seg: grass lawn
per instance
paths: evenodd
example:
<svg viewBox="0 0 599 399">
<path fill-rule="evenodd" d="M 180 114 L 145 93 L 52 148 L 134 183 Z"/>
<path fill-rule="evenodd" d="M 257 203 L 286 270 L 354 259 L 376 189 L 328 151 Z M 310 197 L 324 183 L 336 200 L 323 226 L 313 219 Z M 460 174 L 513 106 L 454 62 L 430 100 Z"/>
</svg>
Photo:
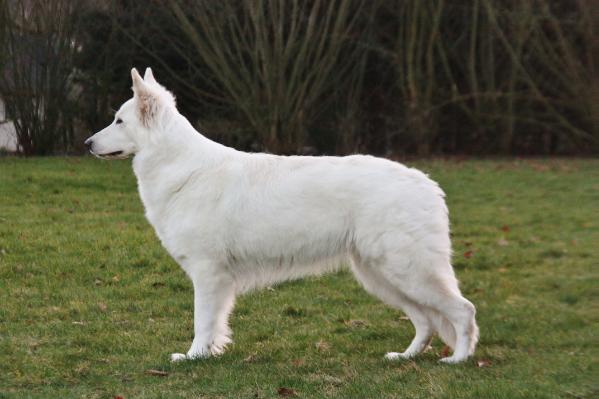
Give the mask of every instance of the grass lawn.
<svg viewBox="0 0 599 399">
<path fill-rule="evenodd" d="M 288 283 L 240 297 L 231 319 L 235 342 L 223 357 L 171 365 L 168 360 L 170 352 L 186 352 L 192 340 L 192 287 L 180 267 L 166 254 L 145 219 L 129 161 L 106 162 L 89 158 L 53 158 L 23 159 L 0 157 L 0 398 L 53 397 L 122 398 L 162 397 L 227 398 L 327 397 L 350 398 L 580 398 L 599 396 L 599 316 L 598 295 L 599 243 L 599 160 L 420 161 L 413 163 L 441 183 L 448 196 L 455 252 L 454 264 L 465 295 L 477 306 L 481 340 L 473 360 L 454 366 L 437 363 L 444 346 L 436 339 L 431 350 L 413 361 L 389 362 L 382 360 L 386 351 L 402 351 L 413 337 L 413 328 L 400 311 L 389 308 L 364 292 L 347 272 Z"/>
</svg>

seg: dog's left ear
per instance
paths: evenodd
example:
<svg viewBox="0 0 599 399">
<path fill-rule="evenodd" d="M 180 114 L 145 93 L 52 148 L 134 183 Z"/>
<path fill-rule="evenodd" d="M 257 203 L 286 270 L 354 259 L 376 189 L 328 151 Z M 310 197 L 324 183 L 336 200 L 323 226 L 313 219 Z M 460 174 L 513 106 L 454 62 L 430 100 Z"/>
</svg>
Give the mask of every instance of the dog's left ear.
<svg viewBox="0 0 599 399">
<path fill-rule="evenodd" d="M 147 67 L 144 74 L 144 81 L 147 83 L 154 84 L 158 84 L 154 76 L 151 68 L 149 67 Z"/>
<path fill-rule="evenodd" d="M 137 107 L 140 119 L 144 126 L 149 127 L 150 123 L 156 116 L 158 111 L 159 101 L 156 94 L 151 89 L 141 76 L 139 74 L 135 67 L 131 70 L 132 84 L 132 89 L 134 93 L 134 98 L 137 103 Z M 150 69 L 149 75 L 153 81 L 153 76 Z M 146 71 L 146 76 L 148 76 L 148 71 Z"/>
</svg>

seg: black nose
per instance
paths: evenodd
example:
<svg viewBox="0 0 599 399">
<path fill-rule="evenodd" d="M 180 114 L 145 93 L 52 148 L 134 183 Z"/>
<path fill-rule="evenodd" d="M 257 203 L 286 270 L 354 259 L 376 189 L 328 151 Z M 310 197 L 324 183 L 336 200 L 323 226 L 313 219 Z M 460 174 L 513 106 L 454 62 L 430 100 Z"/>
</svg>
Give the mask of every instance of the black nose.
<svg viewBox="0 0 599 399">
<path fill-rule="evenodd" d="M 90 150 L 91 150 L 92 144 L 93 146 L 93 140 L 92 142 L 91 138 L 88 138 L 84 143 L 87 149 Z"/>
</svg>

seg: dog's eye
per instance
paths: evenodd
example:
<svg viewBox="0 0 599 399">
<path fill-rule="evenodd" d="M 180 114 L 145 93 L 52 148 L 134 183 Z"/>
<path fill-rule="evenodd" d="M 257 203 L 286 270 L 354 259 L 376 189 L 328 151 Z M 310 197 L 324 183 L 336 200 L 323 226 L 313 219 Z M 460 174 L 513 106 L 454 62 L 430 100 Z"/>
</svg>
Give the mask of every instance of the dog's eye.
<svg viewBox="0 0 599 399">
<path fill-rule="evenodd" d="M 121 124 L 123 122 L 122 119 L 118 118 L 115 123 L 117 124 Z"/>
</svg>

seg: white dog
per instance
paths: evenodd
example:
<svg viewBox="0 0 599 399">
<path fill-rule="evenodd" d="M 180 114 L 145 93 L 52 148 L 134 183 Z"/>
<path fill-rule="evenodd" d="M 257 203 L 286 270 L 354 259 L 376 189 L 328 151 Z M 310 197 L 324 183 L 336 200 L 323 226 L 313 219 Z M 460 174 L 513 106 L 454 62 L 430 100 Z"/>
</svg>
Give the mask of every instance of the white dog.
<svg viewBox="0 0 599 399">
<path fill-rule="evenodd" d="M 387 352 L 386 359 L 411 358 L 425 349 L 435 331 L 454 351 L 452 356 L 440 359 L 448 364 L 463 361 L 474 352 L 478 337 L 474 305 L 461 295 L 450 261 L 451 250 L 448 216 L 443 190 L 422 172 L 385 159 L 359 155 L 340 157 L 283 156 L 241 152 L 209 140 L 194 129 L 187 119 L 177 111 L 173 95 L 157 83 L 148 67 L 142 80 L 136 69 L 132 70 L 133 98 L 124 103 L 116 114 L 113 123 L 87 140 L 86 145 L 95 156 L 107 159 L 124 158 L 134 154 L 133 165 L 146 215 L 164 246 L 190 277 L 194 287 L 194 340 L 187 354 L 171 354 L 171 361 L 199 358 L 220 354 L 231 340 L 228 319 L 236 296 L 249 290 L 282 281 L 332 271 L 345 263 L 368 292 L 392 306 L 404 311 L 415 327 L 415 337 L 405 352 Z"/>
</svg>

